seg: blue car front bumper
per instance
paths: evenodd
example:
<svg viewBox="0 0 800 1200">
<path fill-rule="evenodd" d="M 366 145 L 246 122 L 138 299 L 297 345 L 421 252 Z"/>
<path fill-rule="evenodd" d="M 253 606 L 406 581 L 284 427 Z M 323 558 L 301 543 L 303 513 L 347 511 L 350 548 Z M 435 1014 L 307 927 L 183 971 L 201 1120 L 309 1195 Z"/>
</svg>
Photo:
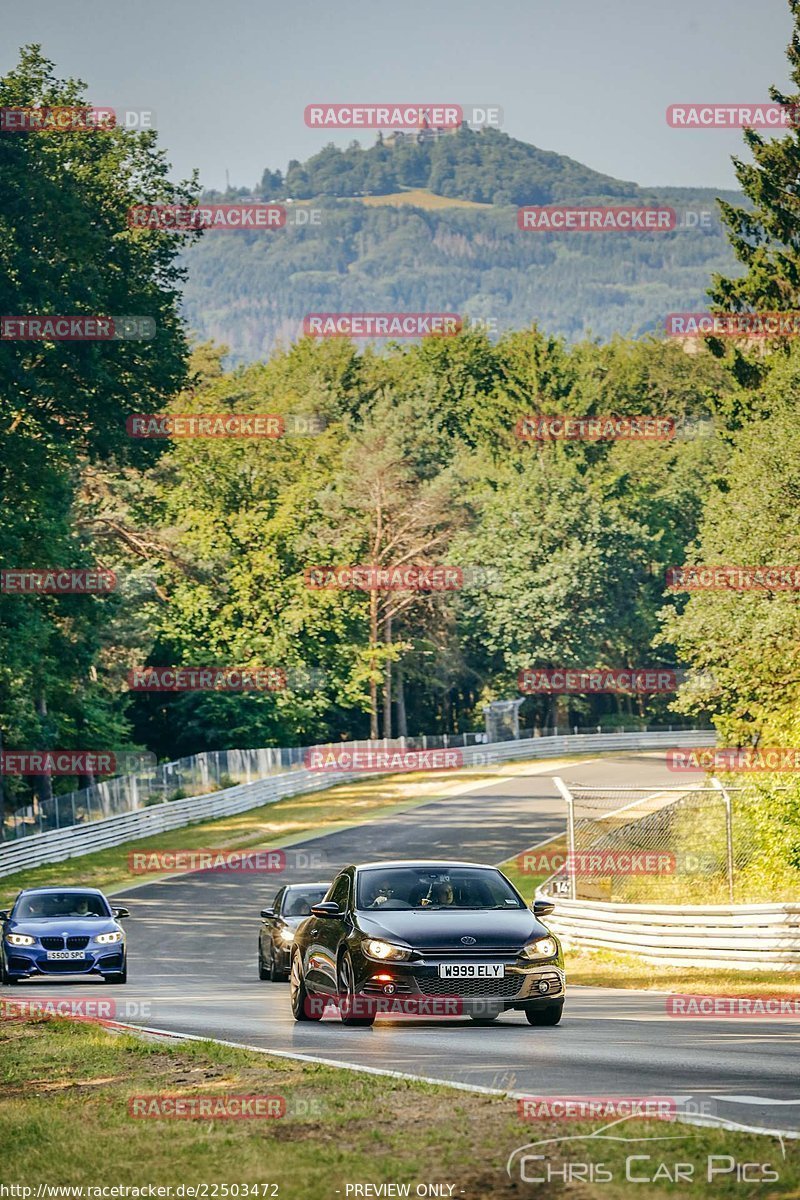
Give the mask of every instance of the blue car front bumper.
<svg viewBox="0 0 800 1200">
<path fill-rule="evenodd" d="M 22 979 L 33 976 L 55 977 L 68 974 L 116 974 L 122 972 L 125 966 L 125 944 L 93 945 L 91 941 L 80 952 L 76 950 L 66 952 L 76 957 L 52 957 L 53 953 L 64 954 L 60 951 L 52 952 L 39 945 L 29 946 L 14 946 L 4 940 L 3 948 L 6 974 L 12 979 Z"/>
</svg>

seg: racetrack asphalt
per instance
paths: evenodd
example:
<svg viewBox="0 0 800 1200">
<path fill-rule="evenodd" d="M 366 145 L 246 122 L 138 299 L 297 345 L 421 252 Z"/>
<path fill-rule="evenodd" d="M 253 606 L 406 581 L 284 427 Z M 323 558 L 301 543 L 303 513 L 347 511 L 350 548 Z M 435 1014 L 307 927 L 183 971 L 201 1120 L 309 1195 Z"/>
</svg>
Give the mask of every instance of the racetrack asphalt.
<svg viewBox="0 0 800 1200">
<path fill-rule="evenodd" d="M 209 1037 L 341 1063 L 523 1094 L 555 1096 L 674 1096 L 687 1111 L 702 1105 L 707 1114 L 755 1128 L 800 1131 L 800 1019 L 674 1018 L 667 1015 L 665 993 L 584 987 L 569 989 L 562 1022 L 557 1028 L 531 1028 L 522 1013 L 508 1012 L 492 1025 L 479 1026 L 464 1018 L 426 1020 L 379 1017 L 373 1028 L 343 1027 L 336 1016 L 313 1024 L 296 1024 L 291 1016 L 287 984 L 259 981 L 255 964 L 259 913 L 283 883 L 330 877 L 342 865 L 376 859 L 442 857 L 495 864 L 565 830 L 565 806 L 552 779 L 556 773 L 575 783 L 654 789 L 676 785 L 661 753 L 574 760 L 573 765 L 528 764 L 525 774 L 513 774 L 463 793 L 296 844 L 319 864 L 288 877 L 235 871 L 197 872 L 132 887 L 113 897 L 132 911 L 128 923 L 130 981 L 124 989 L 97 983 L 42 980 L 0 991 L 6 998 L 79 992 L 117 1001 L 119 1019 L 158 1030 Z M 75 882 L 80 884 L 80 859 L 75 862 Z"/>
</svg>

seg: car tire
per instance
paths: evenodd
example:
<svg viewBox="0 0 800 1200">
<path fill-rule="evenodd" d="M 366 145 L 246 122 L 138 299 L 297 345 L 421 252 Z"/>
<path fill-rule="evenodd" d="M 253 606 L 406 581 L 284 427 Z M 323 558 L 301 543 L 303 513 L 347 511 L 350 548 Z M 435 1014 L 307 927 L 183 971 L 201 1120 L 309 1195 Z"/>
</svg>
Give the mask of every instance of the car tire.
<svg viewBox="0 0 800 1200">
<path fill-rule="evenodd" d="M 285 982 L 289 976 L 277 967 L 276 963 L 274 946 L 271 946 L 269 969 L 269 979 L 274 982 Z"/>
<path fill-rule="evenodd" d="M 338 977 L 338 984 L 340 1015 L 343 1025 L 355 1027 L 369 1027 L 373 1025 L 375 1020 L 375 1015 L 363 1016 L 353 1016 L 350 1011 L 355 999 L 355 976 L 351 956 L 346 950 L 339 958 Z"/>
<path fill-rule="evenodd" d="M 263 981 L 268 981 L 271 977 L 269 969 L 264 964 L 260 944 L 259 942 L 258 953 L 258 967 L 259 979 Z"/>
<path fill-rule="evenodd" d="M 538 1026 L 554 1026 L 558 1025 L 561 1019 L 563 1010 L 563 1002 L 542 1007 L 526 1006 L 525 1011 L 526 1018 L 531 1025 Z"/>
<path fill-rule="evenodd" d="M 310 998 L 306 988 L 302 972 L 301 957 L 299 951 L 292 954 L 289 980 L 290 988 L 290 1000 L 293 1018 L 298 1022 L 321 1021 L 324 1005 L 321 998 L 316 1006 L 312 1007 L 309 1002 Z"/>
<path fill-rule="evenodd" d="M 104 976 L 104 982 L 115 985 L 122 985 L 127 983 L 127 962 L 126 962 L 122 971 L 108 974 Z"/>
</svg>

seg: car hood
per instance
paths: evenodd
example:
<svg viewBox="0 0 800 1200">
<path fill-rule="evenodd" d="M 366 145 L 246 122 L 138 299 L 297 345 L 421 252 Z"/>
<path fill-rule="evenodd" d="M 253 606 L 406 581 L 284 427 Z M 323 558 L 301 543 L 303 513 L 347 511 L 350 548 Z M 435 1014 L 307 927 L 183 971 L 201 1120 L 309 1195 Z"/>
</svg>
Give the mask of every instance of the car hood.
<svg viewBox="0 0 800 1200">
<path fill-rule="evenodd" d="M 374 913 L 358 912 L 358 924 L 365 934 L 399 941 L 420 949 L 460 949 L 463 937 L 473 937 L 476 941 L 464 947 L 466 952 L 475 952 L 483 947 L 495 949 L 506 948 L 516 951 L 533 938 L 549 936 L 549 931 L 537 920 L 530 909 L 502 910 L 445 910 L 386 910 Z"/>
<path fill-rule="evenodd" d="M 61 936 L 65 933 L 69 936 L 90 936 L 119 930 L 120 926 L 112 918 L 46 918 L 48 919 L 11 921 L 6 926 L 7 932 L 25 934 L 39 938 L 43 936 Z"/>
</svg>

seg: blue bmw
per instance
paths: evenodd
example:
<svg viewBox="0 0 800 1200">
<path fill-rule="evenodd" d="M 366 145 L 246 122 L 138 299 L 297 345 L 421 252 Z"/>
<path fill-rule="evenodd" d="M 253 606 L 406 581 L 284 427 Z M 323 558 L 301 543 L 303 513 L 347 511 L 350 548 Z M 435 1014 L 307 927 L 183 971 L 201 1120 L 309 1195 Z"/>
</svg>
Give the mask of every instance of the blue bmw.
<svg viewBox="0 0 800 1200">
<path fill-rule="evenodd" d="M 0 983 L 13 984 L 35 977 L 98 974 L 108 983 L 123 984 L 127 981 L 126 935 L 117 921 L 129 915 L 125 908 L 112 909 L 107 899 L 98 889 L 85 888 L 46 888 L 26 889 L 19 893 L 11 910 L 0 910 L 2 933 L 0 940 Z"/>
</svg>

